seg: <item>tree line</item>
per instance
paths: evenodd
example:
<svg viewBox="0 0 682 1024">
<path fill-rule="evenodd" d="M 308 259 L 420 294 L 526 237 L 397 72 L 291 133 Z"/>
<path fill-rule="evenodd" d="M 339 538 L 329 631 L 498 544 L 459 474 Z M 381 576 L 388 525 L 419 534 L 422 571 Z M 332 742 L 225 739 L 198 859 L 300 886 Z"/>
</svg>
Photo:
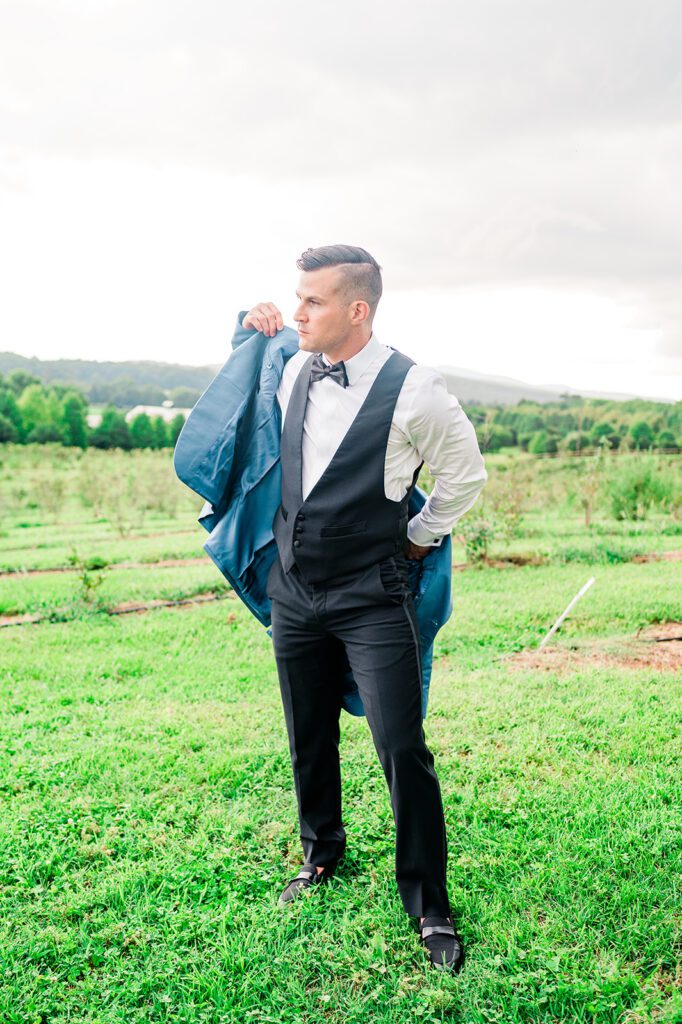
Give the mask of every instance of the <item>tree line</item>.
<svg viewBox="0 0 682 1024">
<path fill-rule="evenodd" d="M 548 455 L 564 452 L 577 452 L 599 448 L 621 450 L 640 449 L 678 450 L 682 448 L 682 401 L 670 404 L 637 399 L 622 401 L 603 399 L 586 399 L 579 396 L 568 395 L 555 402 L 542 403 L 525 399 L 514 406 L 499 406 L 467 405 L 466 411 L 476 430 L 483 451 L 495 451 L 515 447 L 537 455 Z"/>
<path fill-rule="evenodd" d="M 482 450 L 492 452 L 507 448 L 518 448 L 537 455 L 584 451 L 596 448 L 678 451 L 682 448 L 682 402 L 671 404 L 640 400 L 617 401 L 568 395 L 555 402 L 542 403 L 525 399 L 513 406 L 466 404 L 465 409 L 475 428 Z M 3 376 L 0 372 L 0 442 L 31 443 L 55 442 L 80 447 L 120 448 L 124 449 L 173 447 L 184 423 L 184 416 L 179 412 L 171 422 L 142 413 L 126 423 L 124 410 L 111 403 L 103 410 L 101 424 L 92 428 L 87 425 L 89 398 L 76 386 L 56 383 L 48 385 L 24 370 L 16 369 Z M 161 391 L 160 401 L 167 396 Z"/>
<path fill-rule="evenodd" d="M 182 413 L 178 413 L 169 423 L 162 417 L 140 413 L 128 424 L 123 410 L 109 404 L 103 411 L 100 425 L 91 428 L 87 422 L 89 407 L 88 398 L 76 387 L 56 384 L 48 387 L 38 379 L 22 370 L 15 370 L 4 376 L 0 374 L 0 442 L 29 443 L 43 443 L 56 442 L 67 446 L 132 449 L 173 447 L 185 421 Z"/>
</svg>

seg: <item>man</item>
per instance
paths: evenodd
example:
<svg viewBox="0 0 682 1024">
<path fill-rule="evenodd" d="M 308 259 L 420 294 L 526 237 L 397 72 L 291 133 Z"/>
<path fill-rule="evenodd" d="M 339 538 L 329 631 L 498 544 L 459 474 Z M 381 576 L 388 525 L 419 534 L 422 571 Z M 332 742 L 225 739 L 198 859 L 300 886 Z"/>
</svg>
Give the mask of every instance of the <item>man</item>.
<svg viewBox="0 0 682 1024">
<path fill-rule="evenodd" d="M 381 344 L 371 328 L 382 290 L 381 269 L 369 252 L 354 246 L 336 245 L 307 250 L 296 263 L 301 271 L 296 314 L 300 350 L 288 360 L 276 395 L 282 411 L 281 463 L 283 500 L 273 526 L 279 556 L 269 572 L 267 593 L 272 603 L 272 635 L 289 741 L 305 864 L 279 897 L 284 904 L 332 875 L 347 843 L 342 821 L 339 753 L 340 667 L 344 651 L 357 684 L 390 793 L 396 830 L 396 881 L 405 911 L 419 920 L 420 934 L 435 967 L 457 971 L 463 960 L 463 946 L 453 927 L 446 885 L 446 835 L 439 783 L 422 728 L 419 636 L 407 574 L 407 560 L 422 559 L 474 503 L 487 478 L 474 430 L 440 375 Z M 258 303 L 241 323 L 270 337 L 283 328 L 282 314 L 272 303 Z M 407 523 L 407 503 L 423 461 L 436 479 L 433 491 L 420 513 Z"/>
</svg>

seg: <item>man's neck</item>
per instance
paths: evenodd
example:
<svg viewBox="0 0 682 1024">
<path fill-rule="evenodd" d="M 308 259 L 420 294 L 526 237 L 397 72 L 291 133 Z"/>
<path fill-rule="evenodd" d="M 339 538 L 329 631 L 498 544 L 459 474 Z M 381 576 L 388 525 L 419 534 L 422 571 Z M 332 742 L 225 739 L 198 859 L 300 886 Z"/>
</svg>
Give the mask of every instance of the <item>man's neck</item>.
<svg viewBox="0 0 682 1024">
<path fill-rule="evenodd" d="M 370 340 L 372 333 L 371 327 L 368 330 L 358 337 L 347 339 L 334 348 L 323 353 L 328 361 L 332 364 L 349 360 L 364 348 Z"/>
</svg>

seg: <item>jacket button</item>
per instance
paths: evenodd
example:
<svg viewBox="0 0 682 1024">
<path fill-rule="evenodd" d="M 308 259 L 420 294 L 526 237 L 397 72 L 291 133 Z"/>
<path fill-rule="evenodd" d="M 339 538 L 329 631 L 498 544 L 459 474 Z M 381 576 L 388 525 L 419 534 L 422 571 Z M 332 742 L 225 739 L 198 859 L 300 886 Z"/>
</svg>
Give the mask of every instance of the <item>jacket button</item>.
<svg viewBox="0 0 682 1024">
<path fill-rule="evenodd" d="M 297 548 L 301 546 L 301 541 L 297 539 L 293 541 L 293 547 Z"/>
</svg>

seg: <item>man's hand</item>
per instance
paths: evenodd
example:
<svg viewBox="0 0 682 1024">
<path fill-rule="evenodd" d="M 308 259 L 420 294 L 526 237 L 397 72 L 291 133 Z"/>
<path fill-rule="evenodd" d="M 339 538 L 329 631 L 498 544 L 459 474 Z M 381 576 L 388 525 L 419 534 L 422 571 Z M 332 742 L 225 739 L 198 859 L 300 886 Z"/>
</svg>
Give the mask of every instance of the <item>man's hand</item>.
<svg viewBox="0 0 682 1024">
<path fill-rule="evenodd" d="M 258 304 L 249 311 L 243 319 L 242 326 L 245 329 L 255 329 L 270 337 L 275 335 L 277 331 L 283 329 L 284 325 L 282 314 L 276 306 L 271 302 L 264 302 Z"/>
<path fill-rule="evenodd" d="M 410 560 L 421 560 L 432 550 L 432 546 L 421 546 L 407 540 L 404 551 L 406 558 Z"/>
</svg>

